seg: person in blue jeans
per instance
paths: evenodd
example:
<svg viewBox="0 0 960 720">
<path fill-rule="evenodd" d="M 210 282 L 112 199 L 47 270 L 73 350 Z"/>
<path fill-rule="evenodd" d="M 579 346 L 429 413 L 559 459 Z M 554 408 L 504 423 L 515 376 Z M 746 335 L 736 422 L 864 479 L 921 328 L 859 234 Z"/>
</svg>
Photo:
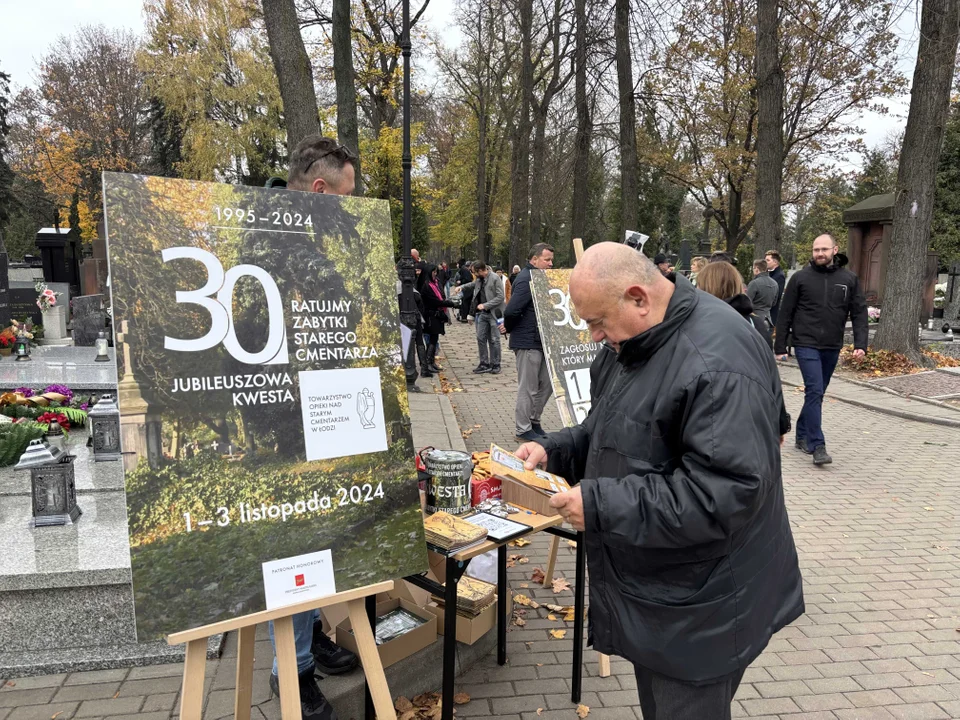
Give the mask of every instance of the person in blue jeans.
<svg viewBox="0 0 960 720">
<path fill-rule="evenodd" d="M 302 720 L 338 720 L 335 712 L 318 687 L 315 675 L 317 670 L 327 675 L 345 673 L 355 668 L 359 661 L 355 654 L 333 643 L 323 631 L 319 610 L 292 615 L 298 672 Z M 291 154 L 287 188 L 292 190 L 340 195 L 351 195 L 355 187 L 355 154 L 335 140 L 317 135 L 312 135 L 303 139 Z M 279 697 L 278 663 L 275 657 L 269 683 L 272 691 Z M 283 187 L 283 181 L 271 177 L 267 187 Z M 273 622 L 268 627 L 271 642 L 275 645 Z"/>
<path fill-rule="evenodd" d="M 852 320 L 855 358 L 863 358 L 868 342 L 868 320 L 866 303 L 856 274 L 845 268 L 847 261 L 831 235 L 825 234 L 815 238 L 810 263 L 791 277 L 784 292 L 776 325 L 775 352 L 779 360 L 787 360 L 788 337 L 794 349 L 797 361 L 804 380 L 804 404 L 796 423 L 796 448 L 813 456 L 813 463 L 818 466 L 831 463 L 833 458 L 826 452 L 826 443 L 822 427 L 822 410 L 823 398 L 838 361 L 848 317 Z"/>
</svg>

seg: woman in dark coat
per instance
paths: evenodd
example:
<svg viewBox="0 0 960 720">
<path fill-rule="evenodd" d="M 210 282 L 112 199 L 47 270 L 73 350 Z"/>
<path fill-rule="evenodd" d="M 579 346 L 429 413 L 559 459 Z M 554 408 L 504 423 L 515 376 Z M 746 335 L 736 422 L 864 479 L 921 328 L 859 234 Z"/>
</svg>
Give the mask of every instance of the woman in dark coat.
<svg viewBox="0 0 960 720">
<path fill-rule="evenodd" d="M 445 334 L 445 325 L 447 321 L 447 316 L 444 308 L 456 307 L 453 302 L 445 299 L 437 278 L 437 269 L 435 265 L 427 263 L 418 278 L 419 285 L 418 289 L 424 304 L 424 333 L 427 344 L 427 361 L 428 369 L 432 372 L 439 372 L 440 368 L 436 364 L 436 354 L 440 335 Z"/>
</svg>

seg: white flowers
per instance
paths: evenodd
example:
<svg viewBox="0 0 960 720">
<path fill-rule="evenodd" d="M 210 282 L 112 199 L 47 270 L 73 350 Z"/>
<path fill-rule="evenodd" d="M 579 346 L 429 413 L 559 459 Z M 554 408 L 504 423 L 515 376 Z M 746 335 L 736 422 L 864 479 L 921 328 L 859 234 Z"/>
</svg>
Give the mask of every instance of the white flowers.
<svg viewBox="0 0 960 720">
<path fill-rule="evenodd" d="M 40 294 L 36 302 L 41 311 L 48 310 L 57 304 L 57 299 L 61 293 L 53 291 L 42 280 L 38 280 L 35 284 L 35 289 Z"/>
</svg>

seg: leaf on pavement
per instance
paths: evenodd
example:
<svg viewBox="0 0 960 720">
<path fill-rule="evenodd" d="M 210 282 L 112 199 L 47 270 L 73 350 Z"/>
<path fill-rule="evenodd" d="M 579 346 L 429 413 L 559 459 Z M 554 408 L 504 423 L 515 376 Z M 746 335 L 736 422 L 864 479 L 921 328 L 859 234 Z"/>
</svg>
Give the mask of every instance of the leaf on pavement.
<svg viewBox="0 0 960 720">
<path fill-rule="evenodd" d="M 545 579 L 545 574 L 542 568 L 536 567 L 538 568 L 534 568 L 531 579 L 534 582 L 542 585 Z"/>
<path fill-rule="evenodd" d="M 523 538 L 519 538 L 509 543 L 516 547 L 523 547 L 530 544 L 530 540 Z"/>
<path fill-rule="evenodd" d="M 554 578 L 552 584 L 552 589 L 554 593 L 559 593 L 570 589 L 570 584 L 564 577 Z"/>
<path fill-rule="evenodd" d="M 515 604 L 526 606 L 530 606 L 532 601 L 526 595 L 520 594 L 516 594 L 513 599 Z"/>
<path fill-rule="evenodd" d="M 566 629 L 562 629 L 558 630 L 550 630 L 549 633 L 553 639 L 564 639 L 566 634 Z"/>
<path fill-rule="evenodd" d="M 573 540 L 568 540 L 567 543 L 571 548 L 576 548 L 577 546 L 577 542 Z"/>
<path fill-rule="evenodd" d="M 455 705 L 460 705 L 468 703 L 471 699 L 470 695 L 464 692 L 454 694 L 453 700 Z"/>
<path fill-rule="evenodd" d="M 547 619 L 551 621 L 556 621 L 557 619 L 555 615 L 551 613 L 549 615 L 548 613 Z"/>
<path fill-rule="evenodd" d="M 544 709 L 542 707 L 538 707 L 536 712 L 538 716 L 542 716 L 543 712 Z"/>
<path fill-rule="evenodd" d="M 396 699 L 394 705 L 396 711 L 401 713 L 406 712 L 414 708 L 413 704 L 408 698 L 401 696 Z"/>
<path fill-rule="evenodd" d="M 579 704 L 576 711 L 579 718 L 582 720 L 588 716 L 590 712 L 590 708 L 587 705 Z"/>
</svg>

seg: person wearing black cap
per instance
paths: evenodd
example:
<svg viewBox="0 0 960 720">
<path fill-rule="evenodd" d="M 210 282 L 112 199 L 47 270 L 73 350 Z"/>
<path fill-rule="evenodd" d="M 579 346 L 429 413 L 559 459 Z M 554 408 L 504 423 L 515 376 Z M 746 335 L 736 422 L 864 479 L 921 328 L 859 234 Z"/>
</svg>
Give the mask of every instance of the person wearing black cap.
<svg viewBox="0 0 960 720">
<path fill-rule="evenodd" d="M 667 276 L 669 273 L 670 264 L 666 256 L 662 253 L 656 255 L 653 261 L 663 276 Z"/>
</svg>

